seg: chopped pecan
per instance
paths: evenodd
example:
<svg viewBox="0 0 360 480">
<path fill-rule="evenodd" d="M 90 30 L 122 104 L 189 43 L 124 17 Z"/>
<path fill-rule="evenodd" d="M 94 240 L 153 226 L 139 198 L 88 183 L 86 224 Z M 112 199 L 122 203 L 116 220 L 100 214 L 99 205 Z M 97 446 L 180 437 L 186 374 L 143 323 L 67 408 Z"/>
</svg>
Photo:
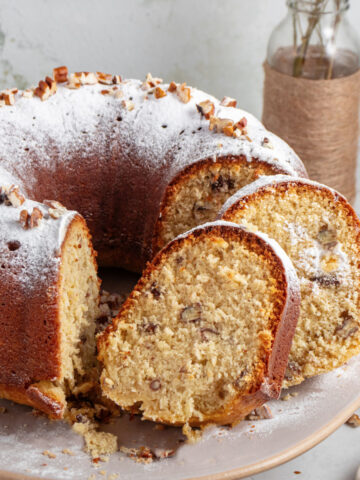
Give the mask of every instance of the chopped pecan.
<svg viewBox="0 0 360 480">
<path fill-rule="evenodd" d="M 225 96 L 222 100 L 221 99 L 220 105 L 228 107 L 236 107 L 237 103 L 236 99 L 234 99 L 230 97 Z"/>
<path fill-rule="evenodd" d="M 28 218 L 29 220 L 29 215 L 28 211 L 24 209 L 20 213 L 19 221 L 21 225 L 24 229 L 28 229 L 29 227 L 29 223 Z"/>
<path fill-rule="evenodd" d="M 44 200 L 43 203 L 49 207 L 49 211 L 48 209 L 49 214 L 53 219 L 57 219 L 61 217 L 67 210 L 65 206 L 64 206 L 59 202 L 52 200 Z"/>
<path fill-rule="evenodd" d="M 200 328 L 200 333 L 202 341 L 206 341 L 205 342 L 209 341 L 208 334 L 215 335 L 220 335 L 220 332 L 217 330 L 212 328 L 206 327 L 204 328 Z"/>
<path fill-rule="evenodd" d="M 154 298 L 158 299 L 161 295 L 161 291 L 158 287 L 156 283 L 157 282 L 153 282 L 151 286 L 150 291 L 152 294 Z"/>
<path fill-rule="evenodd" d="M 229 178 L 225 178 L 221 175 L 220 175 L 216 177 L 215 177 L 210 185 L 212 191 L 215 192 L 227 192 L 231 190 L 235 187 L 235 183 L 233 179 Z"/>
<path fill-rule="evenodd" d="M 194 205 L 192 211 L 193 216 L 196 221 L 201 220 L 204 216 L 205 213 L 208 212 L 212 210 L 212 205 L 208 202 L 197 201 Z"/>
<path fill-rule="evenodd" d="M 140 87 L 144 90 L 148 90 L 155 87 L 160 84 L 161 84 L 163 80 L 160 78 L 152 77 L 152 75 L 151 73 L 147 73 L 145 81 L 142 83 L 142 87 Z"/>
<path fill-rule="evenodd" d="M 248 374 L 248 369 L 245 367 L 240 373 L 234 382 L 234 385 L 239 388 L 240 387 L 242 382 L 243 382 L 243 378 Z"/>
<path fill-rule="evenodd" d="M 32 98 L 34 96 L 34 92 L 35 88 L 29 88 L 25 90 L 22 93 L 22 97 L 27 98 Z"/>
<path fill-rule="evenodd" d="M 228 135 L 232 136 L 234 129 L 234 123 L 231 119 L 221 118 L 210 116 L 209 130 L 213 130 L 218 133 L 222 133 L 226 131 L 226 135 Z M 231 135 L 230 134 L 230 130 L 231 131 Z"/>
<path fill-rule="evenodd" d="M 180 321 L 186 323 L 197 323 L 201 321 L 202 308 L 201 304 L 198 302 L 196 303 L 188 306 L 182 309 L 182 310 L 180 314 Z"/>
<path fill-rule="evenodd" d="M 150 389 L 154 391 L 158 391 L 161 387 L 161 383 L 159 379 L 155 379 L 151 381 L 150 385 Z"/>
<path fill-rule="evenodd" d="M 128 100 L 122 100 L 122 103 L 121 101 L 122 106 L 128 110 L 128 111 L 132 111 L 135 107 L 134 103 L 132 102 L 134 101 Z"/>
<path fill-rule="evenodd" d="M 274 149 L 274 147 L 270 141 L 269 138 L 265 137 L 262 142 L 262 146 L 267 148 L 270 149 Z"/>
<path fill-rule="evenodd" d="M 185 85 L 187 84 L 185 83 L 182 84 L 177 86 L 176 92 L 178 97 L 183 103 L 187 103 L 190 101 L 191 97 L 191 89 Z"/>
<path fill-rule="evenodd" d="M 34 95 L 37 96 L 43 101 L 47 100 L 49 97 L 56 93 L 57 89 L 57 85 L 55 81 L 51 78 L 47 76 L 44 81 L 41 80 L 38 85 L 34 92 Z"/>
<path fill-rule="evenodd" d="M 17 93 L 17 89 L 11 89 L 13 90 L 8 89 L 1 92 L 0 93 L 0 100 L 4 101 L 5 103 L 5 105 L 11 106 L 15 104 L 15 93 Z"/>
<path fill-rule="evenodd" d="M 198 112 L 207 119 L 208 119 L 213 115 L 215 111 L 215 107 L 213 102 L 212 101 L 208 99 L 196 105 Z"/>
<path fill-rule="evenodd" d="M 327 249 L 331 249 L 335 247 L 338 243 L 337 238 L 337 234 L 336 230 L 330 229 L 328 225 L 325 225 L 321 227 L 319 232 L 317 236 L 317 239 L 323 247 Z"/>
<path fill-rule="evenodd" d="M 176 83 L 172 81 L 173 82 L 170 82 L 168 89 L 169 92 L 175 92 L 177 89 L 177 85 Z"/>
<path fill-rule="evenodd" d="M 92 72 L 80 72 L 80 83 L 83 85 L 93 85 L 98 83 L 98 79 L 96 74 Z"/>
<path fill-rule="evenodd" d="M 53 76 L 54 80 L 58 83 L 62 83 L 67 82 L 68 78 L 68 70 L 66 66 L 59 66 L 61 67 L 54 68 L 53 71 Z"/>
<path fill-rule="evenodd" d="M 246 128 L 247 124 L 248 123 L 246 118 L 244 117 L 242 117 L 235 125 L 236 128 L 242 130 Z"/>
<path fill-rule="evenodd" d="M 113 84 L 117 85 L 122 83 L 122 77 L 119 75 L 113 75 L 112 82 Z"/>
<path fill-rule="evenodd" d="M 150 322 L 148 323 L 143 323 L 141 326 L 142 330 L 146 333 L 152 334 L 156 334 L 155 333 L 158 327 L 158 325 Z"/>
<path fill-rule="evenodd" d="M 25 198 L 21 193 L 18 186 L 14 185 L 9 186 L 11 187 L 3 187 L 3 189 L 2 190 L 6 197 L 5 200 L 5 204 L 14 206 L 15 207 L 19 207 L 25 202 Z"/>
<path fill-rule="evenodd" d="M 345 311 L 341 313 L 340 318 L 343 320 L 342 323 L 337 326 L 334 333 L 344 339 L 346 339 L 353 335 L 359 330 L 359 326 L 355 319 L 350 315 L 348 311 Z"/>
<path fill-rule="evenodd" d="M 156 87 L 154 91 L 154 95 L 156 99 L 161 98 L 167 95 L 165 91 L 160 87 Z"/>
<path fill-rule="evenodd" d="M 347 420 L 346 424 L 354 428 L 356 428 L 360 427 L 360 416 L 355 413 Z"/>
<path fill-rule="evenodd" d="M 107 85 L 109 85 L 113 84 L 113 76 L 114 75 L 101 72 L 96 72 L 97 78 L 99 83 Z"/>
<path fill-rule="evenodd" d="M 38 227 L 43 217 L 43 213 L 42 212 L 38 207 L 34 207 L 30 217 L 29 224 L 30 228 Z"/>
<path fill-rule="evenodd" d="M 336 287 L 340 285 L 340 282 L 336 275 L 337 274 L 331 273 L 330 274 L 316 275 L 310 277 L 310 281 L 316 282 L 320 285 L 324 287 L 329 287 L 334 286 Z"/>
</svg>

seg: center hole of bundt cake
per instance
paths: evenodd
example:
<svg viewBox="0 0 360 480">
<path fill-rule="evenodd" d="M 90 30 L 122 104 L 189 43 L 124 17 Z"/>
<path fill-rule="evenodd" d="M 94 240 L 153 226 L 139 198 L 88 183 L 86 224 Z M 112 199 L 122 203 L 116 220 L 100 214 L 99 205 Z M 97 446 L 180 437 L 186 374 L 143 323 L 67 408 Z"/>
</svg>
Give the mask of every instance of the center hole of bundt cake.
<svg viewBox="0 0 360 480">
<path fill-rule="evenodd" d="M 181 250 L 171 252 L 170 256 L 150 278 L 135 300 L 134 306 L 127 312 L 126 319 L 117 325 L 118 333 L 108 338 L 104 352 L 106 369 L 102 377 L 105 387 L 111 386 L 110 397 L 120 405 L 130 407 L 139 401 L 145 417 L 155 420 L 164 418 L 172 423 L 184 423 L 195 417 L 202 419 L 225 406 L 240 391 L 245 393 L 255 386 L 252 379 L 264 366 L 264 346 L 272 342 L 269 326 L 277 304 L 277 281 L 274 277 L 274 270 L 260 256 L 245 245 L 216 238 L 206 238 L 191 246 L 185 244 Z"/>
</svg>

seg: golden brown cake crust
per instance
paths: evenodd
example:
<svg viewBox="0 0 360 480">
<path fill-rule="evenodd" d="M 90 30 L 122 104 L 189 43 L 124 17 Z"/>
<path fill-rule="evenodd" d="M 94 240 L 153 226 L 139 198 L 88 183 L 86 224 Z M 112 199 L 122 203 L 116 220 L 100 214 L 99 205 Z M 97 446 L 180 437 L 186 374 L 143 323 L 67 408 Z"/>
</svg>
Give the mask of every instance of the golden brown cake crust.
<svg viewBox="0 0 360 480">
<path fill-rule="evenodd" d="M 226 222 L 218 224 L 215 222 L 196 228 L 184 235 L 177 238 L 160 251 L 151 263 L 149 263 L 137 285 L 123 305 L 119 314 L 107 328 L 98 338 L 99 361 L 104 361 L 105 352 L 109 344 L 109 337 L 115 332 L 120 322 L 126 322 L 126 316 L 135 304 L 135 299 L 142 291 L 152 275 L 172 252 L 180 251 L 183 244 L 203 235 L 219 235 L 223 238 L 238 241 L 245 241 L 251 249 L 276 266 L 277 275 L 283 286 L 283 296 L 281 306 L 278 310 L 276 319 L 272 325 L 272 332 L 274 340 L 270 348 L 263 344 L 263 359 L 266 366 L 257 379 L 255 387 L 246 393 L 236 397 L 232 403 L 226 405 L 223 410 L 209 416 L 200 421 L 194 417 L 188 421 L 190 425 L 195 426 L 212 423 L 223 424 L 232 424 L 241 420 L 252 410 L 272 398 L 278 398 L 286 368 L 292 340 L 295 330 L 299 313 L 300 297 L 298 281 L 293 269 L 286 255 L 282 252 L 288 263 L 286 267 L 291 270 L 291 275 L 286 269 L 283 262 L 274 251 L 274 243 L 264 237 L 250 232 L 238 226 Z M 170 423 L 165 419 L 160 417 L 155 420 L 164 423 Z M 176 422 L 171 424 L 182 424 Z"/>
</svg>

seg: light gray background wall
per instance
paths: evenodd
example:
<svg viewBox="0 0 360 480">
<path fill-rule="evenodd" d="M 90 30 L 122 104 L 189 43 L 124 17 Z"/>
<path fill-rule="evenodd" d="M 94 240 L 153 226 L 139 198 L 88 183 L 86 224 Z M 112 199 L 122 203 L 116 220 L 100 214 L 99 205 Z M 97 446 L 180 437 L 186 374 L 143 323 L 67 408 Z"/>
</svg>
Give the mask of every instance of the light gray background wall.
<svg viewBox="0 0 360 480">
<path fill-rule="evenodd" d="M 220 97 L 225 94 L 237 98 L 241 106 L 259 117 L 261 113 L 262 89 L 262 65 L 270 32 L 285 14 L 285 0 L 54 0 L 0 0 L 0 88 L 15 86 L 21 87 L 34 84 L 51 71 L 54 66 L 65 64 L 73 71 L 81 70 L 118 72 L 127 77 L 142 77 L 149 71 L 168 80 L 185 81 Z M 355 26 L 360 24 L 360 0 L 352 0 L 351 18 Z"/>
</svg>

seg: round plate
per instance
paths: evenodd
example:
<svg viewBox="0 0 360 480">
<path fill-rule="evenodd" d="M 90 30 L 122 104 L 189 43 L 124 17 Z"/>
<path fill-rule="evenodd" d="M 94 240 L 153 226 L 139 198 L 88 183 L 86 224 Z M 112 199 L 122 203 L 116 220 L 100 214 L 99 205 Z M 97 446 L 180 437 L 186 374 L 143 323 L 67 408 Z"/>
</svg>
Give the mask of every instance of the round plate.
<svg viewBox="0 0 360 480">
<path fill-rule="evenodd" d="M 344 422 L 360 405 L 360 357 L 356 357 L 345 366 L 328 374 L 311 379 L 285 393 L 291 393 L 289 401 L 276 401 L 268 402 L 273 414 L 273 419 L 243 422 L 231 429 L 210 427 L 206 429 L 200 441 L 194 445 L 184 444 L 180 429 L 167 427 L 161 430 L 155 424 L 125 415 L 110 425 L 105 425 L 103 429 L 117 434 L 119 446 L 132 447 L 148 446 L 153 449 L 175 449 L 174 457 L 147 464 L 138 463 L 119 452 L 112 455 L 106 463 L 94 464 L 86 453 L 82 452 L 83 440 L 64 422 L 52 422 L 42 416 L 34 416 L 29 408 L 2 400 L 0 405 L 6 407 L 7 412 L 0 415 L 0 479 L 81 479 L 87 479 L 101 471 L 113 480 L 140 480 L 144 478 L 148 480 L 173 480 L 200 479 L 204 480 L 237 479 L 263 471 L 285 462 L 309 449 L 324 439 Z M 128 291 L 136 281 L 136 275 L 112 270 L 102 271 L 105 288 L 112 291 Z M 57 458 L 50 458 L 42 453 L 47 450 L 55 454 Z M 62 453 L 63 449 L 72 450 L 74 456 Z"/>
</svg>

